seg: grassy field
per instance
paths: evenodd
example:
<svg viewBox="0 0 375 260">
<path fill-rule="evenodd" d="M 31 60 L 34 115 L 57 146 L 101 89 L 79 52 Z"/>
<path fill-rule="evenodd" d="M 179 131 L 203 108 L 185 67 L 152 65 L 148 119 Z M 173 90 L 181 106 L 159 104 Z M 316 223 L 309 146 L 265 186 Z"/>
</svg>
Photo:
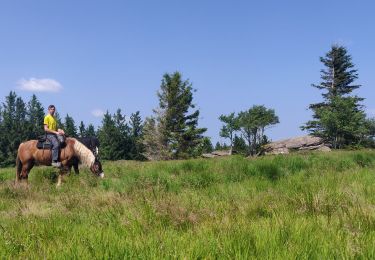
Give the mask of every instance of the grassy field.
<svg viewBox="0 0 375 260">
<path fill-rule="evenodd" d="M 64 259 L 69 258 L 84 259 L 155 258 L 249 258 L 274 259 L 375 258 L 375 151 L 346 152 L 318 153 L 268 157 L 250 160 L 240 157 L 163 162 L 137 162 L 121 161 L 104 163 L 106 178 L 102 180 L 96 178 L 86 171 L 68 176 L 60 189 L 55 188 L 55 172 L 52 168 L 42 167 L 33 169 L 30 175 L 30 189 L 13 188 L 14 168 L 0 169 L 0 258 Z"/>
</svg>

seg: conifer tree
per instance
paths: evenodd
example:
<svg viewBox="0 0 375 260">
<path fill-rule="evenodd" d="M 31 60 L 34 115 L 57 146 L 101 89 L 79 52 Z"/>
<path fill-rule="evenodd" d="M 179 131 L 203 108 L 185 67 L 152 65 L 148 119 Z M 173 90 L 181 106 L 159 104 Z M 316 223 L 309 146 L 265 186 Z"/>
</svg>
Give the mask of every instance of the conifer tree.
<svg viewBox="0 0 375 260">
<path fill-rule="evenodd" d="M 130 142 L 131 142 L 130 146 L 130 150 L 131 158 L 135 160 L 143 160 L 145 159 L 143 155 L 144 151 L 144 147 L 142 142 L 143 132 L 143 125 L 139 110 L 136 113 L 132 113 L 131 117 L 130 118 Z"/>
<path fill-rule="evenodd" d="M 79 137 L 86 137 L 86 129 L 84 124 L 82 120 L 80 123 L 79 130 Z"/>
<path fill-rule="evenodd" d="M 301 129 L 309 131 L 312 135 L 321 137 L 335 148 L 341 148 L 347 145 L 359 144 L 363 139 L 369 129 L 366 129 L 366 116 L 364 112 L 363 107 L 360 103 L 363 99 L 357 96 L 350 95 L 353 91 L 361 86 L 352 83 L 359 77 L 357 71 L 354 67 L 351 56 L 347 52 L 347 48 L 333 44 L 330 51 L 325 56 L 320 58 L 321 61 L 325 67 L 321 72 L 321 77 L 322 81 L 317 85 L 313 84 L 312 86 L 324 91 L 322 92 L 323 102 L 312 104 L 308 107 L 313 111 L 313 120 L 308 121 Z"/>
<path fill-rule="evenodd" d="M 96 134 L 95 128 L 93 124 L 89 124 L 85 132 L 86 135 L 84 136 L 91 137 L 97 137 L 97 132 Z"/>
<path fill-rule="evenodd" d="M 43 125 L 44 119 L 44 109 L 42 105 L 37 98 L 35 94 L 33 94 L 30 101 L 28 103 L 28 107 L 27 111 L 29 127 L 29 132 L 28 139 L 35 139 L 39 136 L 44 134 L 44 129 Z"/>
<path fill-rule="evenodd" d="M 27 140 L 28 136 L 27 112 L 26 105 L 22 98 L 17 96 L 15 92 L 11 91 L 2 105 L 2 111 L 1 115 L 2 119 L 1 134 L 0 161 L 0 165 L 3 166 L 10 165 L 14 164 L 17 152 L 18 147 L 21 142 Z"/>
<path fill-rule="evenodd" d="M 160 121 L 158 122 L 165 126 L 162 133 L 166 141 L 168 149 L 174 158 L 185 158 L 196 155 L 197 149 L 196 149 L 202 141 L 203 136 L 201 135 L 207 130 L 204 128 L 198 128 L 198 120 L 200 112 L 197 110 L 190 112 L 191 109 L 195 109 L 195 105 L 193 103 L 193 91 L 192 84 L 187 80 L 182 80 L 182 75 L 178 72 L 171 74 L 164 74 L 160 88 L 158 92 L 159 104 L 159 108 L 164 116 L 159 120 L 164 120 L 164 122 Z"/>
<path fill-rule="evenodd" d="M 75 122 L 73 118 L 67 114 L 65 118 L 64 129 L 66 135 L 70 137 L 78 137 L 77 132 L 77 127 L 75 126 Z"/>
</svg>

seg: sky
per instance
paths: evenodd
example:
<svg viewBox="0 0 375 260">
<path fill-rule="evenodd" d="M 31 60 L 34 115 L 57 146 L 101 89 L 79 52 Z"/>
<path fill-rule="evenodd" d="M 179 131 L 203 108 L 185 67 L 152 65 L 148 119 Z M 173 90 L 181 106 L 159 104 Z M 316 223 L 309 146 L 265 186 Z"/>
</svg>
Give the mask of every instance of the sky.
<svg viewBox="0 0 375 260">
<path fill-rule="evenodd" d="M 34 92 L 45 108 L 53 103 L 62 117 L 69 113 L 78 125 L 81 120 L 99 127 L 104 112 L 114 113 L 119 108 L 129 117 L 132 112 L 140 111 L 142 118 L 152 115 L 152 110 L 158 106 L 157 94 L 163 74 L 178 71 L 191 82 L 196 90 L 193 101 L 200 110 L 199 126 L 208 128 L 206 135 L 211 137 L 213 143 L 226 141 L 218 136 L 222 124 L 218 118 L 221 114 L 244 111 L 255 105 L 264 105 L 275 110 L 281 122 L 265 132 L 273 141 L 306 134 L 298 128 L 311 118 L 311 112 L 307 109 L 309 104 L 321 101 L 321 91 L 310 86 L 320 82 L 320 70 L 324 68 L 318 59 L 329 51 L 332 44 L 340 44 L 346 47 L 359 74 L 358 84 L 363 85 L 354 93 L 366 99 L 363 103 L 369 116 L 375 116 L 375 50 L 375 1 L 320 0 L 310 1 L 270 0 L 266 1 L 174 0 L 145 1 L 105 0 L 56 1 L 48 0 L 0 0 L 0 103 L 4 101 L 10 91 L 14 91 L 27 102 Z"/>
</svg>

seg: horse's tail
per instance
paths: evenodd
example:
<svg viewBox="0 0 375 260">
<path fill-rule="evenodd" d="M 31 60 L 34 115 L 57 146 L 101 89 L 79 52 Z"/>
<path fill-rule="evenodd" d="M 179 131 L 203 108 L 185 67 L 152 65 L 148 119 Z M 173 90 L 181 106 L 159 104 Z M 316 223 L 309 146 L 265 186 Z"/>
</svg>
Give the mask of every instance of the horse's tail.
<svg viewBox="0 0 375 260">
<path fill-rule="evenodd" d="M 18 154 L 17 153 L 16 164 L 16 181 L 18 181 L 20 176 L 21 176 L 22 167 L 22 163 L 20 159 Z"/>
</svg>

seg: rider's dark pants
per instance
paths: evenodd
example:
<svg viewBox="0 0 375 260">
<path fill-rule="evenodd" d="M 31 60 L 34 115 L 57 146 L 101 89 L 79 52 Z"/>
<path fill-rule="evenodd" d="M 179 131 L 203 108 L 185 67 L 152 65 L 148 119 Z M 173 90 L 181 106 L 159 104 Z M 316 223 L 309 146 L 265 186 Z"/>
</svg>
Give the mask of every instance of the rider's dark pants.
<svg viewBox="0 0 375 260">
<path fill-rule="evenodd" d="M 52 145 L 52 160 L 53 162 L 57 162 L 59 158 L 58 159 L 59 155 L 60 142 L 58 140 L 56 135 L 54 134 L 47 134 L 47 138 Z"/>
</svg>

